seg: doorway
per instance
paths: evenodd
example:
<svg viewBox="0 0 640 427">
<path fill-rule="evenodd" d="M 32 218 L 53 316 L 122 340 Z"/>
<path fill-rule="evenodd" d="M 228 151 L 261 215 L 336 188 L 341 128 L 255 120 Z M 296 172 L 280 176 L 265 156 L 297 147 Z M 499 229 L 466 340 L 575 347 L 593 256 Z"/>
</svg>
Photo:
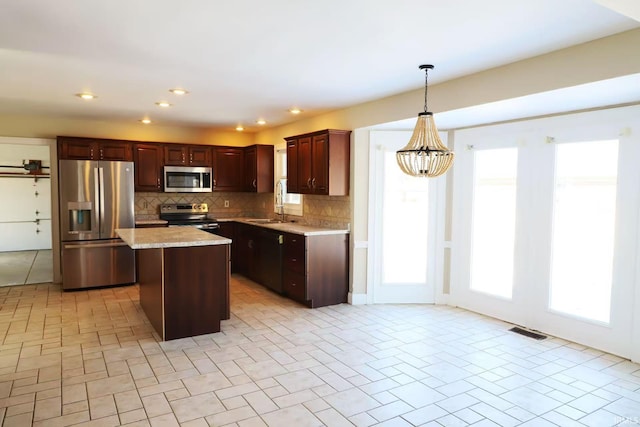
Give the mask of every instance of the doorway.
<svg viewBox="0 0 640 427">
<path fill-rule="evenodd" d="M 0 242 L 0 286 L 53 282 L 53 273 L 51 196 L 50 151 L 50 141 L 26 138 L 0 138 L 0 234 L 2 238 Z M 34 170 L 28 170 L 31 166 L 23 166 L 29 163 L 33 166 Z"/>
<path fill-rule="evenodd" d="M 439 210 L 443 180 L 412 177 L 403 173 L 398 166 L 395 153 L 405 145 L 411 137 L 411 131 L 372 131 L 370 135 L 370 184 L 369 216 L 371 220 L 369 233 L 370 239 L 369 264 L 372 270 L 372 294 L 369 298 L 371 303 L 434 303 L 436 286 L 438 279 L 438 244 L 440 233 L 438 227 L 441 217 Z"/>
<path fill-rule="evenodd" d="M 637 284 L 640 193 L 640 139 L 626 128 L 640 112 L 637 108 L 601 111 L 460 131 L 456 133 L 457 159 L 454 192 L 454 243 L 452 304 L 626 357 L 639 359 L 638 348 L 640 330 L 634 324 L 633 308 L 637 306 Z"/>
</svg>

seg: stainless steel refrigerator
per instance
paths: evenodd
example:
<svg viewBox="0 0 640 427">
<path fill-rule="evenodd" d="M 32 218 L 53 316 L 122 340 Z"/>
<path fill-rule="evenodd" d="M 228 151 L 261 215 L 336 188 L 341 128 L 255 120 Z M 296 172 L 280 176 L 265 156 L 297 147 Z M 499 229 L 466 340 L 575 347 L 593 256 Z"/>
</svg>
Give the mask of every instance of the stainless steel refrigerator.
<svg viewBox="0 0 640 427">
<path fill-rule="evenodd" d="M 115 228 L 131 228 L 135 227 L 134 210 L 134 166 L 132 162 L 107 161 L 59 160 L 59 179 L 61 243 L 63 290 L 131 283 L 135 282 L 135 252 L 116 236 Z"/>
</svg>

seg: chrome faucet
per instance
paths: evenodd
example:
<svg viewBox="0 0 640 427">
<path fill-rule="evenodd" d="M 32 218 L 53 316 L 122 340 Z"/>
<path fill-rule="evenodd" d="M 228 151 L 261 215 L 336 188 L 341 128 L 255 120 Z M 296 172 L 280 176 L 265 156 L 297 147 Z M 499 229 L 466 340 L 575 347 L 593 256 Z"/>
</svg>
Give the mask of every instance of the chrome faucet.
<svg viewBox="0 0 640 427">
<path fill-rule="evenodd" d="M 277 180 L 276 189 L 276 204 L 275 206 L 279 211 L 280 218 L 281 222 L 285 222 L 284 201 L 285 196 L 285 192 L 284 179 Z"/>
</svg>

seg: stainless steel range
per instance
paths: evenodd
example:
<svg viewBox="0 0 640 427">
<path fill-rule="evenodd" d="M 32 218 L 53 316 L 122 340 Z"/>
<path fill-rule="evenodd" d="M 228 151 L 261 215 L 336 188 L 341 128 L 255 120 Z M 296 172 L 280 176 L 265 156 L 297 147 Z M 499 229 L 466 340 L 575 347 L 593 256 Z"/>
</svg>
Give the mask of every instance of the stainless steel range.
<svg viewBox="0 0 640 427">
<path fill-rule="evenodd" d="M 214 233 L 218 230 L 219 226 L 215 219 L 208 219 L 208 205 L 205 203 L 199 203 L 195 204 L 160 204 L 160 219 L 168 221 L 169 227 L 178 226 L 189 226 L 197 228 L 207 232 Z"/>
</svg>

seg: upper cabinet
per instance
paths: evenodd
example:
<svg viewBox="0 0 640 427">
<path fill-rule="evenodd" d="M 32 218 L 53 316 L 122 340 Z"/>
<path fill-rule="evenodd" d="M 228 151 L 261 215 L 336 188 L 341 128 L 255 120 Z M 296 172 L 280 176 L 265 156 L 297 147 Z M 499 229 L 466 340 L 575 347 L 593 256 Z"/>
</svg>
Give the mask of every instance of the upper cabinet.
<svg viewBox="0 0 640 427">
<path fill-rule="evenodd" d="M 164 146 L 164 164 L 172 166 L 197 166 L 212 167 L 212 152 L 210 146 L 195 146 L 176 144 L 168 144 Z"/>
<path fill-rule="evenodd" d="M 132 143 L 128 141 L 113 140 L 107 139 L 100 139 L 73 137 L 61 137 L 57 137 L 58 147 L 58 159 L 85 160 L 131 161 L 133 160 L 132 147 Z"/>
<path fill-rule="evenodd" d="M 214 184 L 214 191 L 237 192 L 244 191 L 243 166 L 244 168 L 244 149 L 242 148 L 217 146 L 219 147 L 213 147 L 213 162 Z"/>
<path fill-rule="evenodd" d="M 287 148 L 288 193 L 317 194 L 336 196 L 344 196 L 349 194 L 350 142 L 350 130 L 325 130 L 286 138 Z"/>
<path fill-rule="evenodd" d="M 155 144 L 136 143 L 134 147 L 135 191 L 158 192 L 162 191 L 163 154 L 163 146 Z"/>
<path fill-rule="evenodd" d="M 266 193 L 274 191 L 274 147 L 270 145 L 255 145 L 244 148 L 244 191 L 249 192 Z"/>
</svg>

